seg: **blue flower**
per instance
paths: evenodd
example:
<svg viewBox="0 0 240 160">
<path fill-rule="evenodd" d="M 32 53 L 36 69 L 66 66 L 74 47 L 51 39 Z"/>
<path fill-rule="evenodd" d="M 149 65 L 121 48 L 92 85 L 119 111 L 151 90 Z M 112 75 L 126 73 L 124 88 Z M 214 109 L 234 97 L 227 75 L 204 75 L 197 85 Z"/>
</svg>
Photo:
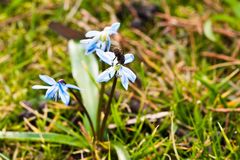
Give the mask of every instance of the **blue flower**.
<svg viewBox="0 0 240 160">
<path fill-rule="evenodd" d="M 124 88 L 127 90 L 128 88 L 129 81 L 134 82 L 136 79 L 136 75 L 128 68 L 122 65 L 132 62 L 134 59 L 134 55 L 129 53 L 124 55 L 122 54 L 118 55 L 112 52 L 103 52 L 102 50 L 98 49 L 97 48 L 96 52 L 100 59 L 111 66 L 100 74 L 97 78 L 97 82 L 106 82 L 108 81 L 115 75 L 121 79 L 121 82 Z"/>
<path fill-rule="evenodd" d="M 120 25 L 120 23 L 116 22 L 118 23 L 113 23 L 111 26 L 105 27 L 103 31 L 90 31 L 85 34 L 86 37 L 90 39 L 84 39 L 79 42 L 83 44 L 84 44 L 85 48 L 85 54 L 90 54 L 96 51 L 96 49 L 100 49 L 104 51 L 109 51 L 111 45 L 111 41 L 110 36 L 114 34 L 117 34 L 117 30 L 119 29 Z"/>
<path fill-rule="evenodd" d="M 62 79 L 57 82 L 52 78 L 46 75 L 39 75 L 40 79 L 49 85 L 51 86 L 34 85 L 32 88 L 35 89 L 47 89 L 45 96 L 46 99 L 53 99 L 57 101 L 60 98 L 64 104 L 68 105 L 70 101 L 70 96 L 66 89 L 70 88 L 80 90 L 80 88 L 76 86 L 70 84 L 66 84 Z"/>
</svg>

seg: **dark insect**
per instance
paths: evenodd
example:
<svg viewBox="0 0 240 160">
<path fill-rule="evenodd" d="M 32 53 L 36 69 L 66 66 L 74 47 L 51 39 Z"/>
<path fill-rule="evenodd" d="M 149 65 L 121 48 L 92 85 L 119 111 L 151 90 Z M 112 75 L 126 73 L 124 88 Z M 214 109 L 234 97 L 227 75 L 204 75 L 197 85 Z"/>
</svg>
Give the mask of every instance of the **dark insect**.
<svg viewBox="0 0 240 160">
<path fill-rule="evenodd" d="M 120 64 L 124 64 L 125 60 L 124 54 L 123 53 L 121 49 L 119 48 L 114 48 L 113 51 L 114 52 L 117 59 Z"/>
</svg>

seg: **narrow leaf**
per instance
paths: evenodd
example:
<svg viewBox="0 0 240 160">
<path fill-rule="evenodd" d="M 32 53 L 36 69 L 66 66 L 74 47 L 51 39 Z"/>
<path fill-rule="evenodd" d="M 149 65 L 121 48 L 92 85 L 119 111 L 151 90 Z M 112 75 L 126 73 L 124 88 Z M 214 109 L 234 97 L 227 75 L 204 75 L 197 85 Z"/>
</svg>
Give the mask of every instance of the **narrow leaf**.
<svg viewBox="0 0 240 160">
<path fill-rule="evenodd" d="M 1 160 L 2 157 L 3 159 L 4 160 L 10 160 L 8 157 L 1 153 L 0 154 L 0 160 Z"/>
<path fill-rule="evenodd" d="M 233 153 L 234 153 L 234 150 L 225 132 L 224 131 L 224 130 L 219 122 L 217 122 L 223 136 L 225 141 L 226 141 L 227 146 L 229 150 Z"/>
<path fill-rule="evenodd" d="M 55 143 L 68 145 L 81 148 L 88 146 L 89 145 L 83 142 L 79 139 L 78 138 L 66 135 L 54 133 L 43 133 L 25 132 L 16 132 L 8 131 L 6 132 L 0 131 L 0 140 L 7 140 L 26 141 L 31 141 L 44 143 L 45 142 Z"/>
</svg>

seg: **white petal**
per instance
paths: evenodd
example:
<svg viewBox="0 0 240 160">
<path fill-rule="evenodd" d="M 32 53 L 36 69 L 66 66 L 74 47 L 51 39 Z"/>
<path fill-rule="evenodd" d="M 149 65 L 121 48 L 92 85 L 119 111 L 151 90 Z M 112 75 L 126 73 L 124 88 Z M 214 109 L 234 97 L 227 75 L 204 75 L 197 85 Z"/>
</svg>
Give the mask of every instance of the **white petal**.
<svg viewBox="0 0 240 160">
<path fill-rule="evenodd" d="M 108 57 L 111 57 L 109 58 L 113 61 L 116 57 L 114 52 L 105 52 Z"/>
<path fill-rule="evenodd" d="M 36 85 L 32 86 L 32 89 L 48 89 L 52 87 L 50 86 L 45 86 L 39 85 Z"/>
<path fill-rule="evenodd" d="M 136 76 L 129 68 L 122 66 L 122 68 L 120 69 L 123 74 L 124 75 L 132 82 L 134 82 L 136 80 Z"/>
<path fill-rule="evenodd" d="M 40 79 L 46 83 L 50 85 L 52 85 L 56 84 L 56 81 L 52 78 L 46 75 L 39 75 Z"/>
<path fill-rule="evenodd" d="M 121 74 L 121 82 L 123 86 L 127 91 L 128 89 L 128 84 L 129 82 L 127 77 L 123 74 L 122 76 Z"/>
<path fill-rule="evenodd" d="M 84 40 L 80 40 L 81 45 L 82 44 L 86 44 L 92 41 L 92 39 L 82 39 Z"/>
<path fill-rule="evenodd" d="M 99 57 L 101 60 L 110 65 L 112 65 L 113 61 L 114 57 L 115 59 L 115 54 L 112 52 L 105 52 L 100 49 L 96 49 L 96 53 Z"/>
<path fill-rule="evenodd" d="M 64 85 L 68 88 L 77 89 L 78 90 L 82 90 L 80 88 L 74 85 L 68 84 Z"/>
<path fill-rule="evenodd" d="M 98 76 L 96 81 L 99 82 L 106 82 L 110 80 L 114 75 L 116 71 L 115 71 L 114 67 L 111 67 L 109 68 L 103 72 Z"/>
<path fill-rule="evenodd" d="M 90 31 L 86 33 L 85 36 L 88 37 L 93 37 L 99 34 L 101 32 L 97 31 Z"/>
<path fill-rule="evenodd" d="M 116 22 L 117 23 L 113 23 L 110 28 L 109 31 L 110 36 L 112 34 L 116 34 L 120 26 L 120 23 Z"/>
<path fill-rule="evenodd" d="M 134 59 L 134 55 L 130 53 L 126 54 L 124 56 L 125 59 L 124 64 L 126 64 L 131 63 Z"/>
<path fill-rule="evenodd" d="M 91 46 L 91 45 L 96 43 L 99 39 L 99 36 L 95 36 L 94 38 L 81 40 L 80 42 L 85 43 L 87 43 L 87 46 Z"/>
</svg>

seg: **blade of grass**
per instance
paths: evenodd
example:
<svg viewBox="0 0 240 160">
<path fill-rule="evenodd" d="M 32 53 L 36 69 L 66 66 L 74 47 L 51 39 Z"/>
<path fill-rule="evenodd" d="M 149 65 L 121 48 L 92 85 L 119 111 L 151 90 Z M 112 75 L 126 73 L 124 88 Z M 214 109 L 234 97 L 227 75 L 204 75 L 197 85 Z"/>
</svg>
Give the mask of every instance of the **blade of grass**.
<svg viewBox="0 0 240 160">
<path fill-rule="evenodd" d="M 222 87 L 227 83 L 236 75 L 239 73 L 239 69 L 234 70 L 231 74 L 230 74 L 223 79 L 220 83 L 218 83 L 216 88 L 218 88 L 218 89 Z"/>
<path fill-rule="evenodd" d="M 85 144 L 79 139 L 75 137 L 70 136 L 56 133 L 43 133 L 25 132 L 15 132 L 9 131 L 5 132 L 1 131 L 0 134 L 0 140 L 5 140 L 24 141 L 29 141 L 45 143 L 46 142 L 62 144 L 71 146 L 83 148 L 87 146 L 87 144 Z"/>
<path fill-rule="evenodd" d="M 234 150 L 228 138 L 221 125 L 219 122 L 217 122 L 221 132 L 223 136 L 225 141 L 226 141 L 227 147 L 231 152 L 232 153 L 234 153 Z"/>
<path fill-rule="evenodd" d="M 61 121 L 55 121 L 55 122 L 51 119 L 50 118 L 46 118 L 41 114 L 37 111 L 33 109 L 27 105 L 23 102 L 20 102 L 20 105 L 24 108 L 38 117 L 43 118 L 41 119 L 46 119 L 46 121 L 47 121 L 54 124 L 54 126 L 62 131 L 63 131 L 75 137 L 77 137 L 77 138 L 82 140 L 83 141 L 85 140 L 81 135 L 76 132 L 71 128 L 64 126 Z M 67 120 L 65 119 L 63 118 L 63 120 Z M 70 127 L 74 127 L 73 125 Z"/>
<path fill-rule="evenodd" d="M 172 112 L 171 119 L 171 129 L 170 138 L 172 142 L 174 152 L 177 160 L 181 160 L 180 159 L 176 146 L 174 135 L 176 131 L 176 126 L 173 121 L 174 117 L 174 115 Z"/>
<path fill-rule="evenodd" d="M 3 158 L 3 160 L 10 160 L 10 159 L 1 153 L 0 154 L 0 158 Z"/>
</svg>

